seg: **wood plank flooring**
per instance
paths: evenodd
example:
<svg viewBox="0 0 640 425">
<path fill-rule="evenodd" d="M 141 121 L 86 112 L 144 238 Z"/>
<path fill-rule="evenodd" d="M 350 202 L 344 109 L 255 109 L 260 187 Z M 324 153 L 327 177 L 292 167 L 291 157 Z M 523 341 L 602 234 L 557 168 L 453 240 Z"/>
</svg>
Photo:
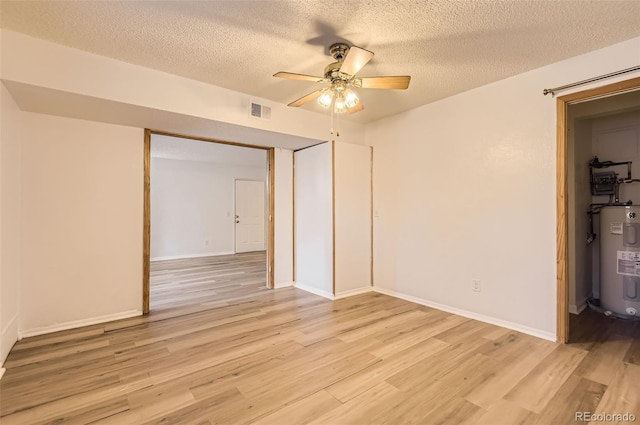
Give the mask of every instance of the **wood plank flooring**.
<svg viewBox="0 0 640 425">
<path fill-rule="evenodd" d="M 184 260 L 153 264 L 152 311 L 149 315 L 21 340 L 6 360 L 7 372 L 0 381 L 0 415 L 2 424 L 261 424 L 475 424 L 497 425 L 520 424 L 573 424 L 576 411 L 634 414 L 640 423 L 640 325 L 633 323 L 609 320 L 587 311 L 572 321 L 572 344 L 562 345 L 372 292 L 333 302 L 294 288 L 264 289 L 264 263 L 259 254 L 242 255 L 198 261 Z M 240 273 L 239 263 L 250 266 Z"/>
<path fill-rule="evenodd" d="M 226 304 L 227 299 L 231 298 L 235 299 L 243 295 L 254 294 L 263 290 L 266 284 L 266 251 L 261 251 L 232 255 L 228 255 L 176 260 L 156 261 L 151 262 L 150 273 L 150 309 L 153 310 L 198 305 L 213 307 Z"/>
</svg>

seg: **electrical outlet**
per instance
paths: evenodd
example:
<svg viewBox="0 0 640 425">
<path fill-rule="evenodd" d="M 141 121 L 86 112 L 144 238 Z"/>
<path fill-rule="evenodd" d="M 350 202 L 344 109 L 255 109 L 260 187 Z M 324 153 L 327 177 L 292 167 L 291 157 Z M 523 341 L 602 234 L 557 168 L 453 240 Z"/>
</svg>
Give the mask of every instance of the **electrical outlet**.
<svg viewBox="0 0 640 425">
<path fill-rule="evenodd" d="M 472 279 L 472 291 L 477 292 L 481 292 L 481 280 L 479 279 Z"/>
</svg>

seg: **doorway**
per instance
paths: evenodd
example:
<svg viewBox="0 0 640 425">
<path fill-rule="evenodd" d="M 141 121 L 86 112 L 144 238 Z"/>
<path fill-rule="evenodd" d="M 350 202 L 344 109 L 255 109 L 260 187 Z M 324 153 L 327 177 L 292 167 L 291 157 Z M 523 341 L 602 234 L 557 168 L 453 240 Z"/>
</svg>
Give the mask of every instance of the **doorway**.
<svg viewBox="0 0 640 425">
<path fill-rule="evenodd" d="M 181 275 L 228 267 L 252 267 L 251 275 L 252 285 L 262 281 L 262 287 L 273 288 L 274 219 L 273 189 L 274 185 L 274 148 L 257 146 L 146 129 L 145 133 L 144 166 L 143 285 L 143 312 L 148 313 L 150 309 L 152 259 L 168 261 L 160 268 L 179 270 L 174 273 L 170 271 L 160 278 Z M 211 167 L 205 167 L 201 157 L 206 156 L 203 148 L 214 149 L 224 159 L 238 151 L 251 152 L 253 156 L 262 155 L 262 175 L 260 179 L 261 193 L 257 192 L 255 180 L 252 194 L 259 193 L 261 201 L 254 199 L 247 202 L 250 207 L 260 202 L 261 223 L 255 223 L 249 228 L 253 233 L 259 227 L 262 236 L 260 242 L 261 253 L 248 253 L 249 249 L 258 245 L 244 245 L 247 254 L 237 254 L 240 258 L 236 258 L 235 234 L 237 229 L 235 203 L 235 184 L 245 176 L 252 178 L 250 167 L 234 166 L 221 166 L 212 171 Z M 164 167 L 177 168 L 178 172 L 164 178 L 172 191 L 162 199 L 158 198 L 156 185 L 151 191 L 152 143 L 158 146 L 160 138 L 173 139 L 191 147 L 187 161 L 174 161 Z M 209 276 L 194 276 L 193 282 L 185 282 L 185 286 L 200 284 L 203 280 L 220 281 Z M 164 220 L 164 229 L 169 229 L 170 236 L 164 239 L 155 231 Z M 226 193 L 222 198 L 212 199 L 217 193 L 212 189 L 216 184 Z M 154 184 L 160 183 L 162 175 L 154 167 Z M 189 159 L 196 165 L 194 172 L 184 165 Z M 163 209 L 170 210 L 171 214 L 159 215 Z M 214 215 L 218 217 L 218 222 L 213 224 L 211 219 Z M 170 156 L 180 149 L 168 149 Z M 204 205 L 196 204 L 198 199 L 205 199 Z M 248 241 L 256 240 L 252 233 Z M 192 292 L 204 289 L 192 287 Z M 156 223 L 152 232 L 152 220 Z M 227 275 L 241 274 L 237 271 Z M 159 269 L 154 266 L 154 274 Z M 172 162 L 164 157 L 166 163 Z M 208 291 L 211 295 L 217 291 Z"/>
<path fill-rule="evenodd" d="M 579 185 L 575 179 L 576 167 L 580 164 L 576 161 L 574 140 L 576 136 L 570 111 L 571 105 L 581 104 L 640 90 L 640 77 L 629 80 L 575 93 L 557 98 L 557 290 L 557 341 L 565 343 L 569 342 L 570 336 L 570 298 L 573 298 L 573 308 L 577 309 L 575 291 L 575 281 L 577 273 L 576 260 L 580 255 L 575 249 L 581 245 L 576 244 L 576 234 L 587 233 L 578 222 L 582 216 L 576 212 L 581 208 L 580 201 L 576 203 Z M 586 164 L 582 164 L 584 172 Z"/>
</svg>

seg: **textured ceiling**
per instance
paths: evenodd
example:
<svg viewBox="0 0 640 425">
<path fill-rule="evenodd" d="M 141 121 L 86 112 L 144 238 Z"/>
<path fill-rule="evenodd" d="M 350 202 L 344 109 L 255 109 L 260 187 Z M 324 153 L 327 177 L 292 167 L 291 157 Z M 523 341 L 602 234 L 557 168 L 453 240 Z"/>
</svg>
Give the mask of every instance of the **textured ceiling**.
<svg viewBox="0 0 640 425">
<path fill-rule="evenodd" d="M 266 171 L 267 161 L 266 150 L 199 141 L 162 135 L 153 134 L 151 145 L 151 157 L 156 158 L 180 160 L 205 162 L 235 165 L 253 167 L 263 167 Z"/>
<path fill-rule="evenodd" d="M 333 61 L 327 54 L 328 46 L 336 41 L 345 41 L 372 51 L 377 54 L 358 76 L 395 75 L 412 75 L 411 87 L 405 91 L 362 89 L 358 92 L 367 109 L 348 118 L 361 122 L 368 122 L 529 70 L 640 35 L 640 1 L 538 0 L 460 0 L 262 1 L 3 1 L 0 5 L 2 27 L 102 55 L 176 74 L 285 104 L 317 88 L 315 83 L 278 79 L 271 76 L 279 70 L 320 76 L 325 65 Z M 322 111 L 314 101 L 303 108 Z"/>
</svg>

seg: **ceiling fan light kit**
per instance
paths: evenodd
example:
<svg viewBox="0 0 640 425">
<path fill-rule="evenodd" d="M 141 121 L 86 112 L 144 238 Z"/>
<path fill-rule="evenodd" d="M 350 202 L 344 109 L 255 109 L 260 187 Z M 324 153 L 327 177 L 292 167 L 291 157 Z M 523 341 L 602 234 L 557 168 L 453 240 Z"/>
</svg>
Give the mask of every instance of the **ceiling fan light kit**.
<svg viewBox="0 0 640 425">
<path fill-rule="evenodd" d="M 411 76 L 367 77 L 357 78 L 356 74 L 373 58 L 374 53 L 356 46 L 350 46 L 345 43 L 335 43 L 329 47 L 329 53 L 336 61 L 326 66 L 324 70 L 324 77 L 319 77 L 303 74 L 280 72 L 273 75 L 276 77 L 331 84 L 329 86 L 310 93 L 292 102 L 287 106 L 298 107 L 315 99 L 323 108 L 330 109 L 332 125 L 331 134 L 333 134 L 333 114 L 355 113 L 365 109 L 353 88 L 400 89 L 408 89 Z"/>
<path fill-rule="evenodd" d="M 347 110 L 355 107 L 360 102 L 359 98 L 355 92 L 349 88 L 345 88 L 345 86 L 341 84 L 331 84 L 333 86 L 323 89 L 318 99 L 318 103 L 325 108 L 330 108 L 333 104 L 333 111 L 336 113 L 342 113 L 347 112 Z"/>
</svg>

